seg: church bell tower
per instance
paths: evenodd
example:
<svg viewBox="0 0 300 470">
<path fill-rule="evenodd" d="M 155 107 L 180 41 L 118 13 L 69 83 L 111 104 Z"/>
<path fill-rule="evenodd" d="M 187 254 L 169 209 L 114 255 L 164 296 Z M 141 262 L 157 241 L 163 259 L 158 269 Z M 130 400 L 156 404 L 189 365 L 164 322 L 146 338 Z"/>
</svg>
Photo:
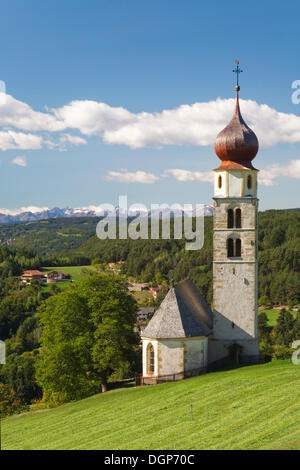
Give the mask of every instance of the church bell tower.
<svg viewBox="0 0 300 470">
<path fill-rule="evenodd" d="M 238 78 L 241 71 L 236 60 L 237 67 L 234 71 L 237 75 L 236 98 L 235 110 L 231 121 L 217 136 L 215 144 L 215 151 L 221 162 L 220 166 L 214 170 L 214 223 L 213 242 L 214 246 L 213 265 L 213 300 L 214 330 L 213 339 L 216 360 L 233 353 L 240 363 L 254 363 L 259 361 L 259 350 L 257 324 L 258 270 L 258 257 L 257 253 L 258 229 L 257 170 L 253 167 L 252 162 L 258 151 L 258 141 L 254 132 L 247 126 L 242 117 L 239 104 L 239 88 Z"/>
</svg>

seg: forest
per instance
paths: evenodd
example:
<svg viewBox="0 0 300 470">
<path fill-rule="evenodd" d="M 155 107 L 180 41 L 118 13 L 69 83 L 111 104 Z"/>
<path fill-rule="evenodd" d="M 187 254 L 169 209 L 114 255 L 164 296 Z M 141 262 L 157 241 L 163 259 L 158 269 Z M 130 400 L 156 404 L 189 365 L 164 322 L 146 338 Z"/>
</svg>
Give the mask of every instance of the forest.
<svg viewBox="0 0 300 470">
<path fill-rule="evenodd" d="M 99 218 L 93 217 L 67 218 L 0 226 L 0 241 L 5 247 L 9 239 L 9 247 L 34 254 L 26 266 L 24 255 L 15 254 L 13 262 L 11 256 L 4 260 L 0 260 L 0 268 L 16 274 L 23 268 L 29 269 L 44 266 L 60 266 L 87 265 L 93 262 L 104 263 L 120 261 L 126 261 L 122 269 L 123 274 L 131 276 L 140 281 L 169 285 L 172 281 L 177 282 L 188 277 L 193 280 L 210 304 L 212 300 L 212 217 L 206 216 L 205 221 L 204 247 L 200 250 L 192 251 L 185 250 L 185 240 L 129 240 L 100 240 L 94 235 Z M 300 302 L 300 210 L 270 210 L 259 213 L 258 253 L 259 265 L 259 298 L 264 297 L 266 304 L 285 304 Z"/>
<path fill-rule="evenodd" d="M 24 224 L 18 224 L 13 235 L 17 242 L 10 246 L 4 245 L 0 247 L 0 338 L 6 342 L 7 364 L 0 367 L 0 404 L 4 413 L 8 414 L 26 409 L 31 403 L 50 398 L 55 403 L 75 398 L 71 389 L 57 390 L 51 389 L 54 378 L 43 373 L 43 364 L 50 360 L 45 351 L 55 341 L 54 364 L 62 349 L 69 354 L 62 356 L 71 358 L 78 353 L 78 362 L 71 361 L 67 368 L 75 373 L 71 383 L 81 383 L 84 396 L 95 392 L 102 382 L 94 378 L 100 363 L 107 364 L 108 358 L 117 358 L 113 367 L 103 366 L 100 372 L 106 381 L 115 380 L 133 374 L 139 370 L 136 338 L 129 335 L 125 342 L 121 331 L 132 332 L 135 320 L 136 304 L 124 286 L 125 279 L 131 277 L 137 280 L 163 285 L 162 291 L 156 301 L 158 305 L 170 285 L 188 277 L 192 279 L 210 304 L 212 304 L 212 217 L 205 217 L 205 240 L 203 248 L 198 251 L 185 251 L 185 240 L 100 240 L 92 235 L 96 221 L 89 220 L 87 225 L 68 219 L 65 227 L 63 219 L 52 223 L 52 237 L 48 254 L 46 248 L 48 242 L 45 238 L 42 252 L 33 249 L 39 221 L 32 234 L 27 233 L 26 244 L 20 235 L 26 229 Z M 300 337 L 300 211 L 267 211 L 259 214 L 259 303 L 269 308 L 277 304 L 283 306 L 274 325 L 270 326 L 265 311 L 259 314 L 260 345 L 262 356 L 270 360 L 291 357 L 291 342 Z M 99 273 L 75 283 L 64 291 L 55 285 L 47 291 L 35 280 L 28 286 L 20 284 L 19 275 L 26 269 L 35 269 L 47 266 L 85 265 L 91 263 L 95 266 L 121 260 L 125 261 L 121 268 L 121 276 Z M 65 238 L 56 233 L 66 231 L 70 233 L 81 233 L 85 241 L 74 247 L 73 243 L 66 249 L 59 245 L 56 253 L 53 249 L 56 237 Z M 127 305 L 127 323 L 123 325 L 122 331 L 115 328 L 117 324 L 118 301 L 123 308 Z M 115 338 L 112 344 L 100 341 L 101 337 L 107 338 L 107 330 L 115 332 Z M 105 300 L 110 316 L 106 318 L 104 310 L 100 315 L 101 298 Z M 82 328 L 82 310 L 86 314 L 89 327 Z M 66 323 L 71 325 L 69 339 L 64 337 Z M 99 286 L 100 297 L 94 294 L 94 285 Z M 55 324 L 56 337 L 48 333 Z M 57 371 L 49 363 L 47 368 L 57 375 Z M 121 350 L 115 348 L 120 344 L 129 344 Z M 101 329 L 104 317 L 108 330 Z M 80 348 L 87 337 L 87 348 Z M 97 350 L 92 349 L 94 344 L 99 345 Z M 71 332 L 77 332 L 74 340 Z M 78 369 L 78 364 L 82 364 L 82 369 Z M 92 382 L 86 379 L 93 376 Z M 69 313 L 76 312 L 74 317 Z"/>
<path fill-rule="evenodd" d="M 114 262 L 122 260 L 127 262 L 123 265 L 123 273 L 127 276 L 131 276 L 143 282 L 152 282 L 169 284 L 173 281 L 177 282 L 188 277 L 196 284 L 209 303 L 212 303 L 212 258 L 213 252 L 212 239 L 212 217 L 206 216 L 204 226 L 205 230 L 204 245 L 201 250 L 191 251 L 185 250 L 185 240 L 149 240 L 100 240 L 95 236 L 88 240 L 76 249 L 61 252 L 58 256 L 63 256 L 70 264 L 74 258 L 89 259 L 90 262 L 97 260 L 102 263 Z M 300 302 L 300 211 L 268 210 L 259 214 L 258 252 L 259 268 L 259 298 L 264 297 L 265 304 L 296 304 Z M 54 255 L 53 263 L 59 262 Z"/>
</svg>

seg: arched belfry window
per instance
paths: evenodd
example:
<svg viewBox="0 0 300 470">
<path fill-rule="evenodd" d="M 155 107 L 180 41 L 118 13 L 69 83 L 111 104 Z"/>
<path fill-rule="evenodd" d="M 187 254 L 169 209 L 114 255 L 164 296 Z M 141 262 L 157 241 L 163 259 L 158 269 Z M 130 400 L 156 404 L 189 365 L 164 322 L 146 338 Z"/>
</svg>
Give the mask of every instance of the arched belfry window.
<svg viewBox="0 0 300 470">
<path fill-rule="evenodd" d="M 218 177 L 218 188 L 221 189 L 222 187 L 222 177 L 220 174 Z"/>
<path fill-rule="evenodd" d="M 150 342 L 147 347 L 147 373 L 149 374 L 153 374 L 155 369 L 155 363 L 154 358 L 155 360 L 155 354 L 153 345 Z"/>
<path fill-rule="evenodd" d="M 240 228 L 242 227 L 242 223 L 241 216 L 242 216 L 240 207 L 234 210 L 232 209 L 228 209 L 227 214 L 227 228 Z"/>
<path fill-rule="evenodd" d="M 248 175 L 247 180 L 247 187 L 249 190 L 252 189 L 252 175 Z"/>
<path fill-rule="evenodd" d="M 227 241 L 227 257 L 234 257 L 234 240 L 231 238 L 230 237 Z"/>
<path fill-rule="evenodd" d="M 236 239 L 235 242 L 235 257 L 241 257 L 241 241 L 240 239 Z"/>
<path fill-rule="evenodd" d="M 237 228 L 241 228 L 242 224 L 241 226 L 241 209 L 239 208 L 235 210 L 235 227 Z"/>
<path fill-rule="evenodd" d="M 234 226 L 234 214 L 233 209 L 228 209 L 227 220 L 228 223 L 227 224 L 228 228 L 233 228 Z"/>
<path fill-rule="evenodd" d="M 227 256 L 228 258 L 241 257 L 241 241 L 238 237 L 238 239 L 228 238 L 227 241 Z"/>
</svg>

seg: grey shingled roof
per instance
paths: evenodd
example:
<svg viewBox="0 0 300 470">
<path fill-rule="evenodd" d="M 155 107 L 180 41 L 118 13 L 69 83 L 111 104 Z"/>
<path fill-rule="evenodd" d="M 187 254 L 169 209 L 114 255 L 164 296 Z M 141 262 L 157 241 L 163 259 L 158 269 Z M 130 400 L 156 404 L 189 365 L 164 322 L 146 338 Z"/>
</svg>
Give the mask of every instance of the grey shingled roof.
<svg viewBox="0 0 300 470">
<path fill-rule="evenodd" d="M 153 313 L 154 311 L 154 307 L 140 307 L 138 311 L 138 314 L 148 314 L 146 315 Z"/>
<path fill-rule="evenodd" d="M 181 282 L 169 290 L 165 298 L 147 326 L 143 331 L 142 336 L 148 338 L 179 338 L 201 336 L 207 336 L 212 333 L 213 323 L 212 313 L 205 300 L 191 280 L 187 280 Z"/>
</svg>

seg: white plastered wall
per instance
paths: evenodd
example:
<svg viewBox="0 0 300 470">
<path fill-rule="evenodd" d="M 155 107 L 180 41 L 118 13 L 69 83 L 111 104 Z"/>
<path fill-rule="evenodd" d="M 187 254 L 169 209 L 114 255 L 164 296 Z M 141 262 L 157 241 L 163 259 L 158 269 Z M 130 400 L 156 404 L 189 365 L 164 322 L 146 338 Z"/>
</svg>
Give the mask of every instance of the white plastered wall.
<svg viewBox="0 0 300 470">
<path fill-rule="evenodd" d="M 256 195 L 257 174 L 257 172 L 255 171 L 245 171 L 243 177 L 244 175 L 244 196 L 250 196 L 255 197 Z M 252 179 L 252 185 L 250 189 L 248 188 L 247 181 L 249 175 L 251 175 Z"/>
<path fill-rule="evenodd" d="M 225 171 L 215 171 L 214 174 L 214 193 L 215 197 L 226 197 L 226 188 L 227 182 L 226 180 L 227 176 Z M 219 180 L 219 177 L 221 177 L 221 183 L 222 181 L 221 188 L 219 188 L 219 183 L 218 185 Z"/>
<path fill-rule="evenodd" d="M 153 376 L 157 376 L 158 374 L 158 360 L 157 362 L 158 354 L 158 341 L 154 339 L 142 339 L 143 355 L 143 375 L 144 377 Z M 149 343 L 151 343 L 154 349 L 154 373 L 148 374 L 147 359 L 147 350 Z"/>
<path fill-rule="evenodd" d="M 200 339 L 185 340 L 185 370 L 188 371 L 199 368 L 207 366 L 207 345 L 208 343 L 207 338 L 198 338 Z"/>
<path fill-rule="evenodd" d="M 204 337 L 194 337 L 196 338 L 163 339 L 155 340 L 143 338 L 143 377 L 156 376 L 160 376 L 180 373 L 184 371 L 188 371 L 206 366 L 208 361 L 208 340 Z M 155 355 L 155 369 L 154 374 L 149 374 L 147 370 L 147 349 L 150 342 L 153 346 Z"/>
<path fill-rule="evenodd" d="M 230 172 L 229 170 L 228 175 L 228 197 L 241 197 L 242 195 L 242 185 L 243 175 L 241 172 L 235 171 Z"/>
</svg>

